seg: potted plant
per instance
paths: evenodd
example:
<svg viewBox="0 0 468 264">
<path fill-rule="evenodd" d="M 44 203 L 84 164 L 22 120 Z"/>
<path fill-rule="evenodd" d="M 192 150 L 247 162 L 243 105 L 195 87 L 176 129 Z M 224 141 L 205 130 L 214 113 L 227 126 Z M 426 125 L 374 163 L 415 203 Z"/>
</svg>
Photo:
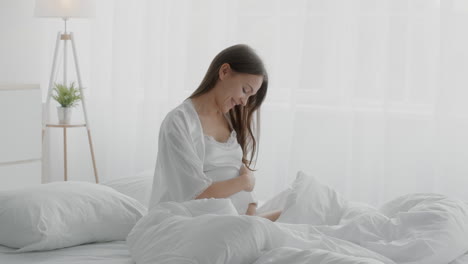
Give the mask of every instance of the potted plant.
<svg viewBox="0 0 468 264">
<path fill-rule="evenodd" d="M 75 83 L 73 82 L 68 86 L 65 84 L 60 84 L 56 83 L 53 89 L 52 97 L 61 105 L 57 107 L 59 122 L 61 124 L 70 124 L 72 106 L 74 108 L 81 99 L 81 95 L 79 89 L 75 87 Z"/>
</svg>

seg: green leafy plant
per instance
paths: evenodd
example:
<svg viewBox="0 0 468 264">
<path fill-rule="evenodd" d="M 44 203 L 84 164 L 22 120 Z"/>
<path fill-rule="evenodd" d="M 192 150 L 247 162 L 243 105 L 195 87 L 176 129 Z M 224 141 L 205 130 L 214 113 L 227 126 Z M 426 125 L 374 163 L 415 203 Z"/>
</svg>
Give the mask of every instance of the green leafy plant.
<svg viewBox="0 0 468 264">
<path fill-rule="evenodd" d="M 55 85 L 53 89 L 53 93 L 55 93 L 51 96 L 63 107 L 75 107 L 80 100 L 82 99 L 80 93 L 79 89 L 75 87 L 75 83 L 73 81 L 68 88 L 65 84 L 63 84 L 55 83 Z"/>
</svg>

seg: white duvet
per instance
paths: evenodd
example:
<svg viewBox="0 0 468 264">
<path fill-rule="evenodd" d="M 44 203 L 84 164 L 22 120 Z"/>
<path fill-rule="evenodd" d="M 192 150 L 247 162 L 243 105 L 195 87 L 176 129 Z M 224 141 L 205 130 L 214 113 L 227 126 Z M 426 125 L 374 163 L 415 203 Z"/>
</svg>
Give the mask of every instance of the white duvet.
<svg viewBox="0 0 468 264">
<path fill-rule="evenodd" d="M 289 191 L 283 193 L 284 199 L 277 198 L 274 203 L 267 203 L 266 207 L 275 204 L 284 206 L 282 215 L 276 223 L 259 217 L 238 215 L 229 199 L 215 199 L 195 200 L 182 203 L 169 202 L 161 203 L 140 220 L 128 236 L 127 241 L 131 255 L 137 264 L 162 263 L 180 264 L 189 263 L 206 264 L 210 263 L 255 264 L 277 263 L 304 264 L 308 263 L 335 264 L 367 263 L 444 264 L 452 262 L 468 251 L 468 207 L 465 203 L 436 194 L 413 194 L 397 198 L 377 209 L 361 204 L 347 201 L 332 189 L 318 182 L 315 178 L 299 172 L 297 178 Z"/>
</svg>

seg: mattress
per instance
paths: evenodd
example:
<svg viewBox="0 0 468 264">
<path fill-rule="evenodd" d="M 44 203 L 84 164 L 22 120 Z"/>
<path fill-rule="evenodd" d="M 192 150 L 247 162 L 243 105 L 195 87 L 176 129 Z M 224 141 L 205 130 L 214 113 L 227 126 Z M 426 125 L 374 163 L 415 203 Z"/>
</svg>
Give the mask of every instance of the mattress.
<svg viewBox="0 0 468 264">
<path fill-rule="evenodd" d="M 468 251 L 466 254 L 460 257 L 456 260 L 450 263 L 451 264 L 468 264 Z"/>
<path fill-rule="evenodd" d="M 117 241 L 113 242 L 89 244 L 61 249 L 57 250 L 37 252 L 16 254 L 10 254 L 15 250 L 0 246 L 0 263 L 19 264 L 42 263 L 59 264 L 76 264 L 80 263 L 85 264 L 134 264 L 135 262 L 131 260 L 125 241 Z M 468 254 L 467 254 L 450 263 L 451 264 L 468 264 Z"/>
<path fill-rule="evenodd" d="M 0 246 L 0 263 L 17 264 L 28 264 L 32 263 L 37 264 L 45 263 L 50 264 L 102 264 L 133 264 L 135 263 L 131 258 L 125 241 L 115 241 L 113 242 L 88 244 L 84 245 L 48 251 L 21 253 L 22 254 L 13 253 L 14 249 Z"/>
</svg>

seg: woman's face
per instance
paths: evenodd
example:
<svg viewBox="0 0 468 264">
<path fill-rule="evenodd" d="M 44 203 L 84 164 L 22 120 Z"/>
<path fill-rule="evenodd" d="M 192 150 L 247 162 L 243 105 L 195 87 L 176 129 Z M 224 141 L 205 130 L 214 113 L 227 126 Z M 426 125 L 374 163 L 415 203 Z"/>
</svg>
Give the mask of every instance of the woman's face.
<svg viewBox="0 0 468 264">
<path fill-rule="evenodd" d="M 220 79 L 218 84 L 217 99 L 216 99 L 218 106 L 223 113 L 227 113 L 230 109 L 237 105 L 241 105 L 245 106 L 250 96 L 255 95 L 261 87 L 263 80 L 263 76 L 241 73 L 234 72 L 230 67 L 229 64 L 223 64 L 220 70 L 219 75 Z"/>
</svg>

